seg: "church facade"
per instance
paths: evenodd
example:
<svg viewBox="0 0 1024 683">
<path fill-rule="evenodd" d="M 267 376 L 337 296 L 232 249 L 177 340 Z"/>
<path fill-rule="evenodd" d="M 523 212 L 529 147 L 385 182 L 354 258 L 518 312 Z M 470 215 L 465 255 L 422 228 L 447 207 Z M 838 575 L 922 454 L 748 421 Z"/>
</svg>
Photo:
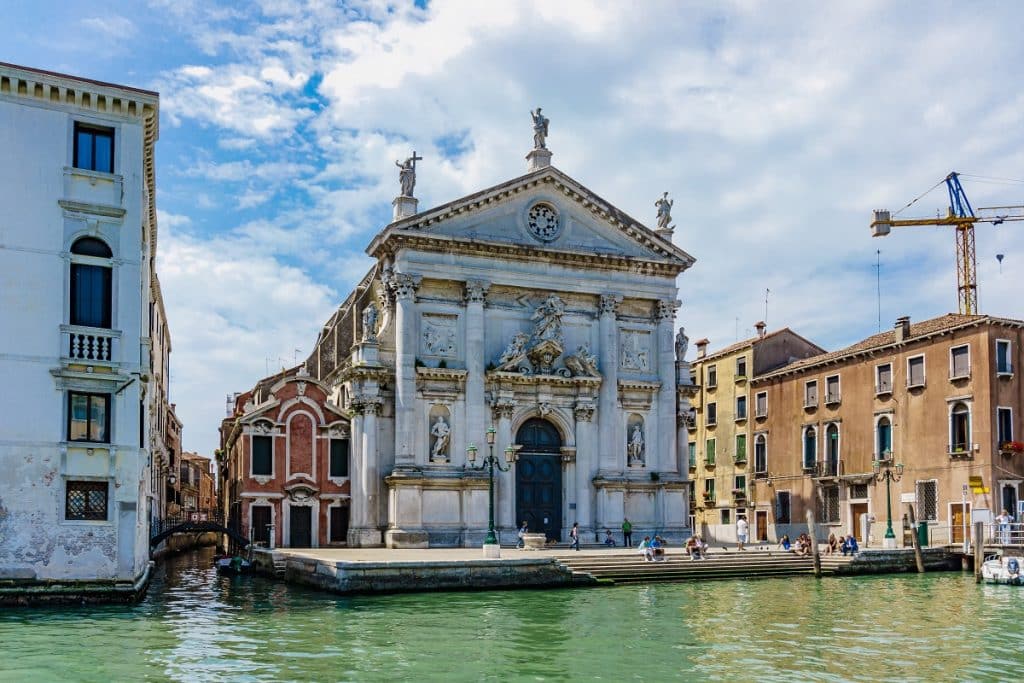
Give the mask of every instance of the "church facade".
<svg viewBox="0 0 1024 683">
<path fill-rule="evenodd" d="M 565 540 L 573 523 L 579 523 L 585 541 L 630 519 L 636 534 L 655 532 L 676 540 L 689 532 L 685 423 L 691 386 L 683 331 L 676 337 L 677 279 L 695 260 L 672 243 L 668 199 L 658 200 L 658 230 L 647 228 L 554 167 L 544 143 L 545 130 L 536 136 L 525 175 L 421 213 L 413 194 L 416 155 L 401 165 L 402 194 L 395 201 L 394 221 L 377 234 L 366 250 L 377 262 L 324 327 L 306 367 L 350 417 L 352 470 L 348 539 L 349 546 L 425 547 L 477 545 L 484 540 L 488 522 L 487 472 L 469 467 L 468 450 L 506 462 L 506 448 L 517 453 L 507 472 L 495 470 L 495 524 L 501 542 L 511 543 L 520 522 L 552 539 Z"/>
</svg>

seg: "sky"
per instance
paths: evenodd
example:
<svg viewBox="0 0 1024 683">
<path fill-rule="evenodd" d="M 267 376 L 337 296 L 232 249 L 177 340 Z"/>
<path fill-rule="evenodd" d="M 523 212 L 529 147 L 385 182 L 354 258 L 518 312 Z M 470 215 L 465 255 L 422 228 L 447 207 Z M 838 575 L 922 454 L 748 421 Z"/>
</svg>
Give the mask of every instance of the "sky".
<svg viewBox="0 0 1024 683">
<path fill-rule="evenodd" d="M 309 355 L 319 329 L 371 264 L 364 247 L 390 220 L 392 198 L 400 191 L 394 160 L 419 153 L 416 194 L 423 210 L 520 175 L 533 140 L 529 110 L 541 105 L 549 120 L 553 164 L 649 227 L 655 223 L 654 201 L 666 190 L 674 200 L 675 243 L 698 259 L 679 279 L 680 317 L 691 339 L 708 337 L 711 350 L 752 335 L 754 322 L 767 318 L 769 330 L 787 326 L 831 350 L 892 326 L 901 314 L 919 320 L 957 310 L 955 252 L 950 229 L 898 228 L 887 239 L 870 238 L 871 210 L 899 209 L 957 170 L 973 206 L 1024 204 L 1024 43 L 1020 39 L 1024 5 L 1006 2 L 535 2 L 258 0 L 250 3 L 208 0 L 6 0 L 0 60 L 160 91 L 161 129 L 157 147 L 158 265 L 172 336 L 171 397 L 184 424 L 183 447 L 211 455 L 228 393 L 250 389 L 259 378 Z M 1024 222 L 977 228 L 980 310 L 1024 319 L 1017 268 L 1024 265 Z M 933 216 L 948 204 L 942 185 L 900 216 Z"/>
</svg>

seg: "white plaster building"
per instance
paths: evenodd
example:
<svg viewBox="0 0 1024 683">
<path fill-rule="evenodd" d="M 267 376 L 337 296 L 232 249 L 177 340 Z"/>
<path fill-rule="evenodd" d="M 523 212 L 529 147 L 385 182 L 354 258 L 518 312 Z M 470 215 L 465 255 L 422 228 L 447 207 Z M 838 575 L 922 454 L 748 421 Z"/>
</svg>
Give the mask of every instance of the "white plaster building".
<svg viewBox="0 0 1024 683">
<path fill-rule="evenodd" d="M 149 313 L 158 291 L 153 274 L 156 243 L 155 195 L 153 150 L 158 134 L 158 93 L 0 63 L 0 268 L 0 373 L 6 388 L 0 399 L 0 579 L 13 582 L 0 589 L 0 602 L 22 599 L 16 593 L 41 582 L 55 582 L 41 598 L 132 599 L 145 586 L 149 564 L 148 544 L 150 492 L 148 416 L 157 410 L 152 397 L 166 396 L 166 390 L 146 392 L 150 369 Z"/>
<path fill-rule="evenodd" d="M 544 128 L 528 156 L 528 174 L 421 213 L 413 196 L 414 160 L 402 164 L 402 196 L 396 197 L 394 221 L 379 232 L 366 250 L 378 262 L 325 326 L 307 365 L 311 373 L 333 389 L 335 402 L 351 411 L 352 475 L 349 545 L 404 547 L 475 545 L 483 541 L 487 526 L 487 475 L 465 468 L 470 443 L 487 456 L 486 430 L 496 428 L 495 455 L 514 444 L 519 457 L 508 473 L 496 474 L 496 524 L 503 542 L 512 542 L 519 521 L 562 541 L 576 521 L 587 539 L 609 527 L 617 536 L 624 517 L 631 519 L 635 536 L 654 531 L 677 540 L 688 532 L 687 467 L 676 436 L 684 427 L 676 415 L 688 413 L 689 371 L 676 363 L 677 278 L 695 259 L 672 244 L 668 202 L 659 206 L 658 230 L 647 228 L 553 166 L 544 143 Z M 681 359 L 686 338 L 680 333 Z"/>
</svg>

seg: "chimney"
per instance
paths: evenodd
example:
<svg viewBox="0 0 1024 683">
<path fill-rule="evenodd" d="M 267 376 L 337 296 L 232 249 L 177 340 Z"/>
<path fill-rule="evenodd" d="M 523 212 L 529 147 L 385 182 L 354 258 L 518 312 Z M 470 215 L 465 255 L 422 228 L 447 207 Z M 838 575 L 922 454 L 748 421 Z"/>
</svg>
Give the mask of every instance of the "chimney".
<svg viewBox="0 0 1024 683">
<path fill-rule="evenodd" d="M 903 343 L 910 335 L 910 316 L 902 316 L 896 320 L 895 327 L 895 335 L 897 343 Z"/>
<path fill-rule="evenodd" d="M 766 323 L 763 321 L 759 321 L 754 326 L 757 331 L 757 335 L 758 339 L 764 339 L 766 332 Z"/>
<path fill-rule="evenodd" d="M 705 357 L 709 341 L 706 337 L 696 342 L 697 352 L 697 359 L 701 359 Z"/>
</svg>

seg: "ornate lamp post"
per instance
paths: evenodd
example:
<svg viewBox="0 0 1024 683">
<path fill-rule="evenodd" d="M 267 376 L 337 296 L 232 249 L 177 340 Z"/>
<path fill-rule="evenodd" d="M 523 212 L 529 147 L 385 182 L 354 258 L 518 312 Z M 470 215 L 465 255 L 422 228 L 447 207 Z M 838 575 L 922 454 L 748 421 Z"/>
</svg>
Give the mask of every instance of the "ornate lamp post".
<svg viewBox="0 0 1024 683">
<path fill-rule="evenodd" d="M 903 464 L 895 464 L 895 472 L 890 461 L 882 461 L 876 459 L 873 463 L 873 468 L 876 480 L 880 482 L 884 480 L 886 484 L 887 522 L 887 528 L 884 537 L 884 547 L 891 548 L 896 548 L 895 536 L 892 525 L 892 513 L 891 504 L 890 483 L 900 481 L 904 468 Z"/>
<path fill-rule="evenodd" d="M 494 522 L 494 472 L 495 468 L 502 472 L 508 472 L 516 458 L 515 449 L 510 445 L 504 451 L 507 464 L 503 467 L 493 451 L 496 435 L 496 429 L 492 426 L 487 429 L 486 438 L 489 449 L 489 454 L 479 466 L 475 466 L 477 451 L 477 446 L 471 442 L 467 448 L 468 469 L 481 470 L 487 469 L 489 477 L 489 499 L 488 532 L 484 542 L 485 556 L 489 553 L 488 545 L 498 549 L 498 541 L 495 533 Z M 493 556 L 499 556 L 494 551 Z"/>
</svg>

